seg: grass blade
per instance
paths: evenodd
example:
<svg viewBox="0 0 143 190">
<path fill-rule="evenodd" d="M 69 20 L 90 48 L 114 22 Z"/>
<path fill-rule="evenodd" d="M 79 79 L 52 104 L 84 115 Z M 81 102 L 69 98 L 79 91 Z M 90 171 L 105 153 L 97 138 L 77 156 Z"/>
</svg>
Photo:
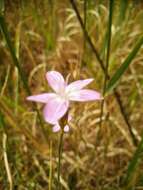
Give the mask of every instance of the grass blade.
<svg viewBox="0 0 143 190">
<path fill-rule="evenodd" d="M 0 14 L 3 15 L 4 9 L 4 0 L 0 0 Z"/>
<path fill-rule="evenodd" d="M 142 134 L 142 139 L 139 144 L 134 154 L 132 159 L 129 164 L 126 174 L 126 177 L 124 183 L 126 185 L 129 187 L 131 184 L 130 185 L 131 181 L 131 180 L 134 174 L 136 169 L 137 169 L 139 162 L 143 152 L 143 136 Z"/>
<path fill-rule="evenodd" d="M 5 20 L 2 14 L 0 14 L 0 28 L 3 34 L 5 39 L 10 52 L 11 56 L 13 60 L 14 65 L 15 65 L 18 70 L 20 76 L 23 83 L 24 88 L 29 96 L 31 93 L 30 89 L 28 85 L 28 83 L 23 71 L 22 70 L 22 69 L 16 56 L 15 49 L 11 41 L 7 27 Z M 42 132 L 43 132 L 43 137 L 44 135 L 45 140 L 47 140 L 46 138 L 46 134 L 43 124 L 40 114 L 37 108 L 33 102 L 33 106 L 34 108 L 37 113 L 39 120 Z"/>
<path fill-rule="evenodd" d="M 13 60 L 13 62 L 17 68 L 21 77 L 23 84 L 25 89 L 29 95 L 31 94 L 30 90 L 28 86 L 27 81 L 23 72 L 21 68 L 15 53 L 15 50 L 12 44 L 9 34 L 6 24 L 4 17 L 1 15 L 0 16 L 0 27 L 5 39 L 10 52 L 11 56 Z"/>
<path fill-rule="evenodd" d="M 69 0 L 69 1 L 71 4 L 76 14 L 77 18 L 79 22 L 85 38 L 86 38 L 87 41 L 90 47 L 96 56 L 96 58 L 98 61 L 100 65 L 100 66 L 104 73 L 105 73 L 105 67 L 103 62 L 102 59 L 101 59 L 99 54 L 97 50 L 94 45 L 94 44 L 91 39 L 89 35 L 87 30 L 85 29 L 84 24 L 80 15 L 78 9 L 74 0 Z"/>
<path fill-rule="evenodd" d="M 0 110 L 0 129 L 4 129 L 2 130 L 6 129 L 3 127 L 5 126 L 4 117 L 2 113 L 1 112 Z"/>
<path fill-rule="evenodd" d="M 121 26 L 124 22 L 126 17 L 126 14 L 128 6 L 128 1 L 122 0 L 120 0 L 120 3 L 119 14 L 117 22 L 117 26 Z"/>
<path fill-rule="evenodd" d="M 103 87 L 103 96 L 104 96 L 107 83 L 108 77 L 108 71 L 109 63 L 110 53 L 111 39 L 112 31 L 111 33 L 112 22 L 113 8 L 114 4 L 114 0 L 113 0 L 109 2 L 109 17 L 108 21 L 107 34 L 106 32 L 107 37 L 107 41 L 106 54 L 106 59 L 105 72 L 106 70 L 105 75 Z M 104 98 L 101 103 L 101 108 L 100 123 L 100 129 L 102 125 L 102 119 L 104 107 Z"/>
<path fill-rule="evenodd" d="M 137 42 L 135 46 L 131 52 L 130 52 L 128 56 L 125 60 L 121 65 L 119 68 L 114 74 L 110 80 L 107 86 L 105 91 L 106 93 L 110 91 L 117 86 L 117 84 L 122 76 L 128 68 L 134 58 L 138 52 L 140 48 L 143 43 L 143 35 Z"/>
<path fill-rule="evenodd" d="M 106 87 L 106 85 L 108 77 L 108 73 L 109 61 L 110 53 L 111 39 L 111 34 L 112 36 L 111 32 L 112 22 L 113 12 L 114 0 L 111 0 L 109 4 L 109 19 L 107 31 L 107 47 L 106 60 L 106 64 L 105 69 L 106 67 L 105 78 L 103 90 L 103 95 L 104 95 Z"/>
<path fill-rule="evenodd" d="M 106 70 L 106 69 L 104 65 L 103 61 L 100 56 L 96 48 L 89 35 L 87 30 L 85 29 L 84 24 L 80 15 L 78 9 L 74 0 L 69 0 L 76 14 L 77 18 L 79 22 L 85 38 L 94 54 L 95 54 L 96 58 L 97 59 L 102 70 L 105 76 Z M 136 142 L 135 137 L 132 131 L 132 127 L 128 119 L 121 100 L 119 92 L 115 89 L 114 91 L 114 95 L 115 95 L 117 101 L 120 108 L 121 113 L 128 127 L 130 133 L 133 140 L 135 146 L 137 144 L 137 140 Z M 109 81 L 110 77 L 108 74 L 108 79 Z M 90 69 L 92 72 L 94 74 L 92 70 L 93 69 Z M 105 92 L 106 94 L 106 89 Z"/>
</svg>

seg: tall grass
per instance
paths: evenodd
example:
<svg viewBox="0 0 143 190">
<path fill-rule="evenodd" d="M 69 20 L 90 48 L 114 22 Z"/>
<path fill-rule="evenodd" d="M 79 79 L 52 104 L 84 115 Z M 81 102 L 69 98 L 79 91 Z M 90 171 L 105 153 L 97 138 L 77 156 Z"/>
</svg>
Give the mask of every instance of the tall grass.
<svg viewBox="0 0 143 190">
<path fill-rule="evenodd" d="M 70 0 L 71 4 L 72 4 L 73 8 L 75 11 L 80 24 L 82 29 L 84 33 L 84 35 L 91 48 L 95 55 L 106 77 L 105 81 L 108 81 L 106 80 L 111 78 L 110 77 L 106 71 L 106 67 L 104 65 L 103 61 L 100 56 L 91 39 L 89 35 L 88 34 L 88 33 L 84 27 L 84 25 L 77 8 L 75 2 L 72 0 Z M 120 108 L 121 114 L 122 114 L 125 121 L 128 127 L 130 133 L 133 140 L 133 142 L 136 146 L 137 142 L 137 141 L 135 137 L 133 131 L 132 133 L 132 128 L 130 123 L 128 119 L 122 103 L 122 101 L 121 101 L 119 92 L 116 90 L 115 89 L 114 94 L 115 96 Z M 102 110 L 101 112 L 101 117 L 102 115 Z M 107 86 L 105 85 L 104 85 L 105 87 L 104 88 Z M 103 91 L 105 91 L 104 89 Z M 102 105 L 101 107 L 103 107 Z"/>
<path fill-rule="evenodd" d="M 57 1 L 43 0 L 45 1 L 24 1 L 20 3 L 12 1 L 0 1 L 0 78 L 0 162 L 0 189 L 37 190 L 50 189 L 48 190 L 57 189 L 57 178 L 61 180 L 61 189 L 72 190 L 72 189 L 95 190 L 100 190 L 143 189 L 142 160 L 143 145 L 142 128 L 143 119 L 142 100 L 143 90 L 142 45 L 143 41 L 142 32 L 143 27 L 142 22 L 143 13 L 142 8 L 142 2 L 126 1 L 122 0 L 116 1 L 109 0 L 91 1 L 77 1 L 73 0 Z M 104 93 L 104 106 L 94 102 L 84 104 L 73 104 L 71 108 L 72 118 L 70 125 L 71 129 L 69 133 L 63 136 L 63 142 L 62 167 L 59 166 L 62 174 L 57 176 L 58 150 L 58 134 L 53 134 L 50 125 L 44 122 L 40 115 L 42 106 L 38 104 L 37 106 L 29 104 L 25 99 L 28 94 L 36 94 L 40 92 L 45 92 L 50 90 L 45 79 L 45 73 L 49 70 L 58 70 L 65 76 L 69 75 L 69 82 L 77 79 L 92 78 L 96 79 L 90 87 Z"/>
<path fill-rule="evenodd" d="M 20 75 L 21 79 L 23 83 L 24 88 L 28 95 L 32 94 L 31 93 L 31 91 L 28 85 L 28 83 L 22 68 L 21 68 L 20 64 L 16 55 L 15 49 L 11 41 L 7 27 L 4 17 L 1 13 L 0 16 L 0 24 L 1 30 L 3 34 L 6 41 L 8 47 L 11 54 L 11 56 L 13 60 L 13 62 L 16 67 L 17 68 Z M 42 122 L 40 114 L 38 110 L 34 105 L 34 104 L 32 105 L 36 108 L 35 109 L 37 112 L 41 127 L 42 131 L 43 131 L 43 135 L 45 136 L 45 132 Z M 17 97 L 17 93 L 16 91 L 16 95 Z M 17 103 L 17 100 L 16 101 Z"/>
</svg>

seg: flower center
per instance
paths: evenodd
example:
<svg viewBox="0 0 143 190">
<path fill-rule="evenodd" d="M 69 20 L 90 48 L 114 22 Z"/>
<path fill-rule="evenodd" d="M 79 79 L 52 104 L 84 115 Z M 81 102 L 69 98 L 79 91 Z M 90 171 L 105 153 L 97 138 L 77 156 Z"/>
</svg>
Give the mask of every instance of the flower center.
<svg viewBox="0 0 143 190">
<path fill-rule="evenodd" d="M 60 99 L 60 100 L 64 100 L 65 101 L 69 100 L 68 94 L 65 90 L 61 90 L 58 94 L 58 95 Z"/>
</svg>

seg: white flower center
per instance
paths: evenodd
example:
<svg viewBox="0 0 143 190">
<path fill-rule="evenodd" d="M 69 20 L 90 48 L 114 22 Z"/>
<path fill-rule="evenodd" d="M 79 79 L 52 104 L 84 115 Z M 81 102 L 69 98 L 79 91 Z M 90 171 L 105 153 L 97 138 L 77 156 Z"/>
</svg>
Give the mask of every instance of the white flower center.
<svg viewBox="0 0 143 190">
<path fill-rule="evenodd" d="M 59 96 L 60 100 L 68 101 L 69 99 L 68 93 L 67 93 L 65 89 L 62 90 L 58 93 L 56 94 Z"/>
</svg>

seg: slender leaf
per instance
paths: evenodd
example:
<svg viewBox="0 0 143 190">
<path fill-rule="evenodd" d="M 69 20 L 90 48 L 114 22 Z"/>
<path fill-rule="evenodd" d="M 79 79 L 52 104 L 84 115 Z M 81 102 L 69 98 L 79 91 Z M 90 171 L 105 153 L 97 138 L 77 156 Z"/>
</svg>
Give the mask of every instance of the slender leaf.
<svg viewBox="0 0 143 190">
<path fill-rule="evenodd" d="M 85 38 L 86 38 L 86 40 L 89 46 L 95 55 L 97 60 L 98 60 L 98 62 L 104 74 L 106 73 L 106 69 L 104 65 L 103 61 L 100 56 L 94 44 L 91 39 L 87 30 L 85 29 L 84 24 L 80 15 L 78 9 L 74 0 L 69 0 L 76 14 L 77 18 L 79 22 Z M 129 122 L 121 100 L 119 92 L 115 89 L 114 92 L 114 96 L 115 96 L 117 101 L 120 108 L 121 113 L 128 127 L 130 133 L 134 142 L 134 146 L 135 145 L 137 144 L 133 134 L 132 129 L 130 122 Z M 92 67 L 89 64 L 88 66 L 94 75 Z M 110 78 L 109 74 L 108 76 L 108 80 Z M 106 94 L 106 91 L 105 92 Z"/>
<path fill-rule="evenodd" d="M 0 128 L 4 128 L 5 124 L 4 121 L 4 117 L 2 113 L 0 111 Z"/>
<path fill-rule="evenodd" d="M 108 77 L 108 70 L 109 64 L 110 52 L 111 40 L 112 30 L 111 32 L 112 24 L 112 20 L 113 10 L 114 4 L 114 0 L 110 1 L 109 2 L 109 15 L 108 26 L 106 34 L 107 36 L 107 43 L 106 52 L 107 50 L 106 55 L 106 60 L 105 71 L 105 75 L 103 87 L 103 96 L 104 96 L 106 88 Z M 101 103 L 101 107 L 100 122 L 100 129 L 102 125 L 102 120 L 104 105 L 104 98 Z"/>
<path fill-rule="evenodd" d="M 123 24 L 125 22 L 126 14 L 128 6 L 128 0 L 124 1 L 126 0 L 120 0 L 119 13 L 117 24 L 117 26 L 119 26 Z"/>
<path fill-rule="evenodd" d="M 1 15 L 0 16 L 0 27 L 2 32 L 4 36 L 8 47 L 12 57 L 13 61 L 13 62 L 17 68 L 20 74 L 23 84 L 25 89 L 29 95 L 31 94 L 30 89 L 28 86 L 27 81 L 23 72 L 21 68 L 15 53 L 15 50 L 11 41 L 7 27 L 4 17 Z"/>
<path fill-rule="evenodd" d="M 143 35 L 137 42 L 135 46 L 131 52 L 130 52 L 128 56 L 125 60 L 121 65 L 119 68 L 114 74 L 110 80 L 107 86 L 105 91 L 106 93 L 110 91 L 117 86 L 118 83 L 120 79 L 125 72 L 128 68 L 134 58 L 138 52 L 140 48 L 143 43 Z"/>
<path fill-rule="evenodd" d="M 105 93 L 106 85 L 108 77 L 108 72 L 109 62 L 110 52 L 111 40 L 112 30 L 111 32 L 112 24 L 113 10 L 114 4 L 114 0 L 111 0 L 109 4 L 109 19 L 107 31 L 107 47 L 106 60 L 106 64 L 105 69 L 106 67 L 105 78 L 104 88 L 103 86 L 104 90 L 103 88 L 103 94 Z"/>
<path fill-rule="evenodd" d="M 14 65 L 15 65 L 18 70 L 20 76 L 23 83 L 23 85 L 28 95 L 32 94 L 31 93 L 31 91 L 28 85 L 28 83 L 24 73 L 22 69 L 16 56 L 15 49 L 11 41 L 9 33 L 7 27 L 4 17 L 1 14 L 0 16 L 0 28 L 3 34 L 5 39 L 10 52 L 11 56 L 13 60 Z M 43 133 L 43 135 L 45 138 L 46 141 L 46 135 L 42 120 L 41 119 L 40 113 L 39 112 L 36 106 L 34 105 L 36 104 L 33 104 L 34 108 L 37 113 L 40 123 L 41 128 Z"/>
<path fill-rule="evenodd" d="M 135 152 L 132 159 L 129 164 L 126 174 L 126 177 L 124 183 L 125 185 L 129 185 L 127 184 L 130 183 L 132 178 L 134 174 L 136 169 L 137 169 L 139 162 L 141 158 L 141 156 L 143 152 L 143 134 L 142 136 L 142 140 L 141 140 L 139 145 L 138 146 L 138 147 Z"/>
<path fill-rule="evenodd" d="M 3 15 L 4 11 L 4 0 L 0 0 L 0 15 Z"/>
</svg>

